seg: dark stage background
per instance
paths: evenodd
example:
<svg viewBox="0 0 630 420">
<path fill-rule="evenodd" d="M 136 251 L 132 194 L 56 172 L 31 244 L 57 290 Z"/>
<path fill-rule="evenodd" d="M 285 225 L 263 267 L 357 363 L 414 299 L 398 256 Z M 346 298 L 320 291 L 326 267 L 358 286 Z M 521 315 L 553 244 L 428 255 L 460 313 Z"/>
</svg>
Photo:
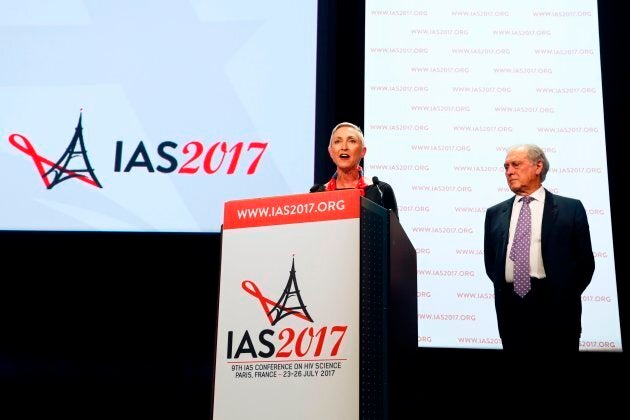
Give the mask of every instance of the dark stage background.
<svg viewBox="0 0 630 420">
<path fill-rule="evenodd" d="M 142 418 L 157 417 L 211 419 L 213 349 L 221 255 L 220 234 L 175 234 L 56 232 L 0 232 L 2 274 L 0 282 L 0 385 L 0 414 L 4 418 L 62 417 L 91 417 Z M 363 1 L 319 1 L 318 69 L 317 84 L 316 159 L 314 181 L 326 180 L 334 170 L 326 151 L 330 128 L 339 121 L 352 121 L 363 125 Z M 411 368 L 394 379 L 407 381 L 417 397 L 410 418 L 419 418 L 435 408 L 445 413 L 493 408 L 497 398 L 508 398 L 516 384 L 514 367 L 501 351 L 433 349 L 418 349 L 416 359 L 408 362 Z M 625 161 L 627 81 L 623 61 L 626 27 L 624 11 L 610 2 L 600 2 L 599 10 L 605 120 L 614 243 L 620 245 L 621 233 L 627 231 L 621 205 Z M 619 380 L 623 389 L 628 379 L 622 373 L 624 353 L 581 353 L 577 360 L 539 361 L 526 373 L 535 381 L 531 394 L 539 397 L 560 388 L 582 390 L 608 389 L 606 400 L 596 400 L 592 393 L 587 398 L 602 404 L 602 411 L 611 406 L 616 394 L 609 383 Z M 623 342 L 627 338 L 625 268 L 618 245 L 616 267 Z"/>
</svg>

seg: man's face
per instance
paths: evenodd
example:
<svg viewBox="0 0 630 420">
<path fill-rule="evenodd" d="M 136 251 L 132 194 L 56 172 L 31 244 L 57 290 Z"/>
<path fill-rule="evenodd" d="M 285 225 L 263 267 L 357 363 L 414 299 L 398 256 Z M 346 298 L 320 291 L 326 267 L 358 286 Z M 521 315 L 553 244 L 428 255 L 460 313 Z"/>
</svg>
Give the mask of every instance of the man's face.
<svg viewBox="0 0 630 420">
<path fill-rule="evenodd" d="M 538 189 L 541 185 L 540 176 L 543 166 L 543 162 L 539 160 L 538 162 L 531 162 L 528 157 L 525 149 L 519 148 L 510 152 L 506 157 L 504 164 L 506 179 L 509 187 L 515 194 L 522 195 L 529 195 Z"/>
</svg>

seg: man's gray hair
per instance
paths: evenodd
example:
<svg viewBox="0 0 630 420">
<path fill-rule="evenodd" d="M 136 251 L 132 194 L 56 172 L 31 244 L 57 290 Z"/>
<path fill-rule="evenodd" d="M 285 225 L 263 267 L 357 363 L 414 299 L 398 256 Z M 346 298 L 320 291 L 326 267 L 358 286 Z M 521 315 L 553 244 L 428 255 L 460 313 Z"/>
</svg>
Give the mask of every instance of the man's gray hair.
<svg viewBox="0 0 630 420">
<path fill-rule="evenodd" d="M 508 154 L 517 149 L 523 149 L 526 151 L 528 159 L 533 163 L 536 163 L 540 160 L 543 164 L 543 168 L 541 174 L 541 182 L 544 181 L 549 170 L 550 166 L 549 162 L 543 150 L 538 146 L 534 144 L 521 144 L 512 146 L 508 149 L 507 154 Z"/>
</svg>

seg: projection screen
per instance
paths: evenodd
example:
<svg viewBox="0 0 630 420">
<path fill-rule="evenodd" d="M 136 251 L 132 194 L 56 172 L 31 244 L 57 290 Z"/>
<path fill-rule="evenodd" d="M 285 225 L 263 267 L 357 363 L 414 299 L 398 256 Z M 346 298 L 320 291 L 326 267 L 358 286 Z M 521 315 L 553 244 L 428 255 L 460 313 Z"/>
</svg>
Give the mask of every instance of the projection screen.
<svg viewBox="0 0 630 420">
<path fill-rule="evenodd" d="M 0 168 L 2 207 L 0 230 L 165 232 L 219 232 L 224 201 L 302 192 L 312 184 L 315 95 L 317 2 L 239 0 L 227 2 L 204 0 L 174 1 L 92 1 L 66 0 L 51 2 L 28 0 L 0 3 Z"/>
</svg>

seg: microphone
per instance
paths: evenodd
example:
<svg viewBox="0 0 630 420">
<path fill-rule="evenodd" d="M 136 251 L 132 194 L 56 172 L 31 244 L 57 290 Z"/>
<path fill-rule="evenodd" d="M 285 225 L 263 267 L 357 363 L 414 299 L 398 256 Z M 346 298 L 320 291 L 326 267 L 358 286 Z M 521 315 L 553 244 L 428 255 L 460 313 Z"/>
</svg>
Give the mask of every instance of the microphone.
<svg viewBox="0 0 630 420">
<path fill-rule="evenodd" d="M 372 179 L 373 183 L 377 188 L 380 194 L 381 200 L 383 197 L 383 193 L 379 186 L 380 181 L 379 181 L 378 177 L 374 176 Z"/>
<path fill-rule="evenodd" d="M 321 188 L 322 184 L 316 184 L 318 183 L 314 184 L 310 189 L 311 194 L 312 193 L 316 192 Z"/>
</svg>

